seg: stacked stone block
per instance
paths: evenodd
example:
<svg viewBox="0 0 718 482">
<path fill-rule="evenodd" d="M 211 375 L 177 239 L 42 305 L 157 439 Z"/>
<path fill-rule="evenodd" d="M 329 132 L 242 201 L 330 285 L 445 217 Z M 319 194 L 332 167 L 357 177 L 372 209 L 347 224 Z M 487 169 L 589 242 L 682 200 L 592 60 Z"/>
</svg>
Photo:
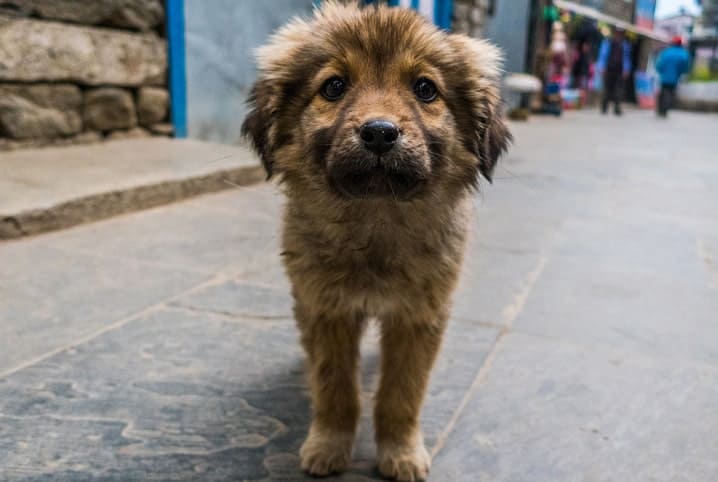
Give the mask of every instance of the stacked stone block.
<svg viewBox="0 0 718 482">
<path fill-rule="evenodd" d="M 164 36 L 164 8 L 161 0 L 3 0 L 0 4 L 0 149 L 93 141 L 105 138 L 114 138 L 172 134 L 168 121 L 169 99 L 167 88 L 167 45 Z"/>
</svg>

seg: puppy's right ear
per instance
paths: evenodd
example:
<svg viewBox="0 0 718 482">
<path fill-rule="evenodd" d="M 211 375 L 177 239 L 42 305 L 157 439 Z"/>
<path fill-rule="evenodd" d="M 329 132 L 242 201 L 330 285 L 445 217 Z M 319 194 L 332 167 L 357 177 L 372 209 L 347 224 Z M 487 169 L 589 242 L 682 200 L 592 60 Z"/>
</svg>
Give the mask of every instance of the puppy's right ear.
<svg viewBox="0 0 718 482">
<path fill-rule="evenodd" d="M 250 109 L 243 123 L 241 130 L 242 135 L 248 139 L 260 158 L 267 174 L 267 179 L 271 178 L 273 171 L 274 161 L 273 157 L 274 151 L 272 136 L 276 114 L 272 106 L 273 94 L 270 83 L 266 80 L 261 78 L 255 82 L 252 88 L 247 101 Z"/>
<path fill-rule="evenodd" d="M 277 125 L 283 122 L 284 113 L 288 103 L 286 99 L 292 99 L 292 86 L 305 79 L 303 62 L 295 62 L 299 58 L 306 58 L 307 54 L 315 51 L 307 41 L 313 38 L 313 24 L 299 17 L 295 18 L 271 36 L 267 44 L 257 49 L 255 53 L 257 59 L 258 77 L 251 90 L 247 102 L 250 109 L 241 128 L 242 135 L 249 139 L 253 147 L 260 157 L 269 179 L 275 171 L 281 170 L 276 162 L 276 153 L 288 140 L 285 129 Z M 315 10 L 315 19 L 340 9 L 336 2 L 326 2 L 321 10 Z"/>
</svg>

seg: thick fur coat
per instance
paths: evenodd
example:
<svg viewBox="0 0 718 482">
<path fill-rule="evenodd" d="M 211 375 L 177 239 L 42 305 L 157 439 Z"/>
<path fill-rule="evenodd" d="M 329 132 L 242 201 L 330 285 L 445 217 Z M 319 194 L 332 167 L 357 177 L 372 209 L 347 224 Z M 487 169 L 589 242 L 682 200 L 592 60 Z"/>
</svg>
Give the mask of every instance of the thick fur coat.
<svg viewBox="0 0 718 482">
<path fill-rule="evenodd" d="M 481 175 L 490 181 L 495 164 L 511 138 L 500 116 L 499 81 L 500 53 L 487 42 L 441 31 L 413 11 L 379 6 L 362 7 L 326 1 L 310 20 L 296 19 L 281 29 L 258 51 L 259 75 L 249 100 L 251 110 L 242 129 L 261 157 L 269 176 L 278 179 L 288 199 L 284 215 L 283 260 L 293 287 L 296 320 L 307 355 L 309 380 L 313 402 L 313 422 L 300 454 L 302 467 L 316 476 L 342 471 L 348 466 L 360 412 L 358 372 L 359 341 L 366 321 L 375 318 L 381 324 L 382 372 L 374 409 L 379 469 L 386 476 L 408 481 L 426 478 L 431 463 L 419 429 L 420 410 L 431 368 L 439 349 L 462 260 L 471 210 L 471 198 Z M 380 121 L 379 128 L 365 132 L 372 121 Z"/>
</svg>

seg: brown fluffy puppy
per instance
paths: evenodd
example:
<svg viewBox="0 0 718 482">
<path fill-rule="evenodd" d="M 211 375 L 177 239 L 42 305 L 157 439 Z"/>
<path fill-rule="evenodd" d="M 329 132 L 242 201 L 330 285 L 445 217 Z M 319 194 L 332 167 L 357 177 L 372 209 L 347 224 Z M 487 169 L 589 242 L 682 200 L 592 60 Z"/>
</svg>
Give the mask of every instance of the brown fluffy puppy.
<svg viewBox="0 0 718 482">
<path fill-rule="evenodd" d="M 283 229 L 284 262 L 293 287 L 296 319 L 307 355 L 314 414 L 309 434 L 300 451 L 302 469 L 321 476 L 347 469 L 360 412 L 358 373 L 359 342 L 366 320 L 376 317 L 381 327 L 381 378 L 374 411 L 380 473 L 402 480 L 425 479 L 431 463 L 419 429 L 420 410 L 431 368 L 439 349 L 463 255 L 472 197 L 480 172 L 489 180 L 495 164 L 510 138 L 499 114 L 499 52 L 489 43 L 443 32 L 411 10 L 326 3 L 310 20 L 294 20 L 275 34 L 268 45 L 258 50 L 259 76 L 249 100 L 252 109 L 242 128 L 260 155 L 269 176 L 277 176 L 288 196 Z"/>
</svg>

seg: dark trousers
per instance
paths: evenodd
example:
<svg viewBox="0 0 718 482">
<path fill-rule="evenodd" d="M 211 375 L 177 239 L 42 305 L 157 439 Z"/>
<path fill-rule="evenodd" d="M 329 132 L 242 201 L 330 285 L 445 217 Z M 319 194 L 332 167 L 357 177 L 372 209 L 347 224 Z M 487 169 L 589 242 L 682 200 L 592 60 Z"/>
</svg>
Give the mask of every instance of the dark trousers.
<svg viewBox="0 0 718 482">
<path fill-rule="evenodd" d="M 657 104 L 658 112 L 659 116 L 666 116 L 668 112 L 673 106 L 676 90 L 676 85 L 666 84 L 662 84 Z"/>
<path fill-rule="evenodd" d="M 613 102 L 615 111 L 617 114 L 621 114 L 621 109 L 620 104 L 623 93 L 623 79 L 622 72 L 620 71 L 607 70 L 604 75 L 604 87 L 602 105 L 602 110 L 605 114 L 609 108 L 609 103 Z"/>
</svg>

